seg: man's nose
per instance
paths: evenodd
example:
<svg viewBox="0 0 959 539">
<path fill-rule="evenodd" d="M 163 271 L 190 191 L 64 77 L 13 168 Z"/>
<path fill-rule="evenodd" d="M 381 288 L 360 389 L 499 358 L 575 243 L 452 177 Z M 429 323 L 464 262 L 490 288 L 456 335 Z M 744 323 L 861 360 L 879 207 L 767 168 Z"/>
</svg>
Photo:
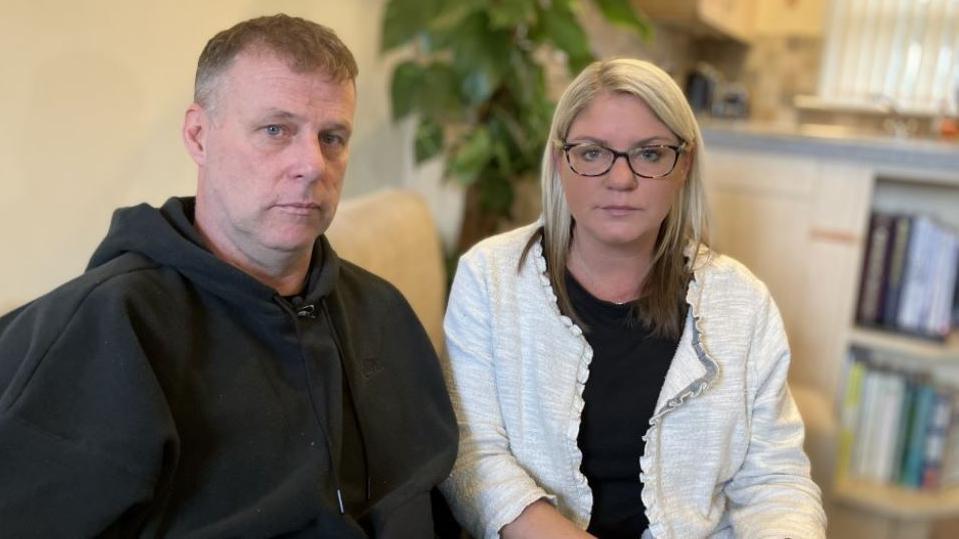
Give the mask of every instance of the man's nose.
<svg viewBox="0 0 959 539">
<path fill-rule="evenodd" d="M 619 155 L 615 159 L 606 177 L 604 182 L 608 188 L 619 190 L 630 190 L 636 187 L 638 183 L 637 177 L 633 173 L 625 156 Z"/>
<path fill-rule="evenodd" d="M 293 172 L 296 178 L 311 182 L 319 180 L 321 178 L 326 167 L 326 163 L 321 144 L 317 136 L 304 136 L 295 144 L 293 159 L 295 160 Z"/>
</svg>

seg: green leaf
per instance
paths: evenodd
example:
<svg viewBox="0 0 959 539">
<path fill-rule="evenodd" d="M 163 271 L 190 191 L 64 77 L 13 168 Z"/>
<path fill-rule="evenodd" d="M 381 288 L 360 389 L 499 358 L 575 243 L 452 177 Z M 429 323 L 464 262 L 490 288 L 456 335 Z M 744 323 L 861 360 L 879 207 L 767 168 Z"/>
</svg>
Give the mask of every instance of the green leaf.
<svg viewBox="0 0 959 539">
<path fill-rule="evenodd" d="M 536 9 L 535 0 L 505 0 L 497 2 L 490 2 L 487 7 L 492 28 L 505 28 L 512 29 L 519 25 L 527 24 L 533 21 L 536 15 Z"/>
<path fill-rule="evenodd" d="M 420 87 L 416 89 L 417 97 L 415 102 L 417 109 L 424 114 L 440 122 L 454 120 L 463 116 L 463 105 L 460 95 L 460 80 L 450 64 L 438 61 L 428 65 L 425 69 Z"/>
<path fill-rule="evenodd" d="M 489 99 L 500 82 L 500 77 L 494 70 L 486 68 L 486 66 L 477 66 L 477 68 L 460 74 L 462 80 L 461 87 L 463 94 L 469 103 L 475 105 L 480 104 Z"/>
<path fill-rule="evenodd" d="M 464 21 L 468 21 L 470 16 L 477 12 L 484 12 L 488 9 L 487 0 L 445 0 L 446 4 L 443 8 L 430 22 L 429 31 L 422 34 L 421 45 L 426 52 L 436 52 L 448 49 L 461 40 L 461 31 Z"/>
<path fill-rule="evenodd" d="M 528 52 L 515 48 L 510 52 L 508 68 L 509 75 L 505 78 L 505 82 L 513 94 L 519 108 L 524 108 L 546 97 L 545 77 L 542 66 L 534 60 Z"/>
<path fill-rule="evenodd" d="M 487 100 L 501 83 L 508 64 L 503 60 L 509 56 L 512 42 L 512 33 L 502 30 L 494 30 L 489 27 L 489 17 L 484 11 L 477 11 L 464 18 L 455 29 L 455 40 L 449 44 L 453 54 L 453 65 L 461 82 L 460 89 L 468 104 L 479 104 Z"/>
<path fill-rule="evenodd" d="M 467 137 L 463 143 L 454 151 L 449 163 L 449 173 L 458 178 L 462 184 L 468 185 L 474 182 L 481 171 L 485 168 L 492 157 L 492 149 L 491 138 L 486 127 L 481 125 L 475 128 Z"/>
<path fill-rule="evenodd" d="M 574 13 L 561 3 L 557 2 L 549 9 L 542 11 L 540 19 L 540 29 L 542 36 L 567 54 L 569 67 L 576 73 L 594 60 L 586 33 L 576 18 Z"/>
<path fill-rule="evenodd" d="M 395 122 L 413 112 L 418 94 L 424 79 L 424 69 L 416 63 L 411 61 L 406 61 L 396 66 L 393 72 L 391 83 L 391 93 L 392 117 Z"/>
<path fill-rule="evenodd" d="M 442 127 L 438 124 L 427 118 L 423 118 L 418 123 L 415 135 L 415 162 L 419 164 L 440 154 L 443 148 L 444 136 Z"/>
<path fill-rule="evenodd" d="M 630 0 L 592 0 L 595 2 L 606 19 L 611 22 L 631 29 L 638 33 L 644 40 L 648 40 L 651 35 L 651 28 L 647 20 L 639 15 L 633 8 Z"/>
<path fill-rule="evenodd" d="M 455 119 L 462 116 L 462 104 L 459 95 L 458 80 L 450 65 L 440 62 L 424 65 L 411 61 L 400 63 L 394 70 L 391 85 L 392 116 L 394 120 L 399 120 L 412 113 L 417 112 L 434 119 Z"/>
<path fill-rule="evenodd" d="M 388 0 L 384 10 L 381 37 L 381 51 L 385 52 L 411 41 L 421 32 L 425 30 L 432 17 L 437 13 L 437 9 L 442 0 Z"/>
<path fill-rule="evenodd" d="M 491 174 L 482 179 L 480 185 L 481 190 L 480 201 L 482 207 L 491 212 L 501 216 L 509 216 L 515 195 L 515 191 L 511 182 L 508 178 L 499 175 Z"/>
</svg>

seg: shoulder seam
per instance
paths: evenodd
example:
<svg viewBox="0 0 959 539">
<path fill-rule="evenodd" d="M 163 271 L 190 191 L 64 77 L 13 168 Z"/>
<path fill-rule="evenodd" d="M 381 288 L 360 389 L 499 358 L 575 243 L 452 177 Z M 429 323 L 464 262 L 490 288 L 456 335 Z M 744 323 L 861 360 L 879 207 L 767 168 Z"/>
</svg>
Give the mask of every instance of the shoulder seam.
<svg viewBox="0 0 959 539">
<path fill-rule="evenodd" d="M 65 328 L 69 326 L 76 317 L 77 313 L 81 307 L 87 300 L 91 294 L 105 284 L 114 279 L 128 274 L 155 269 L 161 266 L 155 263 L 148 266 L 132 268 L 109 276 L 89 287 L 83 295 L 75 304 L 73 310 L 60 327 L 55 338 L 50 340 L 33 366 L 31 371 L 21 386 L 16 394 L 11 396 L 7 406 L 2 411 L 4 412 L 10 410 L 19 400 L 23 393 L 30 384 L 34 375 L 39 367 L 43 363 L 50 351 L 59 341 L 63 336 L 65 332 Z"/>
</svg>

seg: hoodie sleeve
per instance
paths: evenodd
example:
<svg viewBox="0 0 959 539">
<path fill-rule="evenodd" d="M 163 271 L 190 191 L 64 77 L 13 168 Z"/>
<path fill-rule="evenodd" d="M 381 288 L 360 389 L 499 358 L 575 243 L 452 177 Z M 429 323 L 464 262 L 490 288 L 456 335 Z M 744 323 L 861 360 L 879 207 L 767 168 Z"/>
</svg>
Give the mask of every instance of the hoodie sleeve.
<svg viewBox="0 0 959 539">
<path fill-rule="evenodd" d="M 0 521 L 6 537 L 46 537 L 89 536 L 136 527 L 139 514 L 152 499 L 164 458 L 169 456 L 174 431 L 165 400 L 136 335 L 133 322 L 119 299 L 102 285 L 82 290 L 67 286 L 0 320 Z"/>
<path fill-rule="evenodd" d="M 787 384 L 787 374 L 790 361 L 790 354 L 780 314 L 771 297 L 767 293 L 756 315 L 749 361 L 753 381 L 750 391 L 753 395 L 750 436 L 747 454 L 741 467 L 724 489 L 729 500 L 729 516 L 737 537 L 756 538 L 779 538 L 786 537 L 810 539 L 825 537 L 825 517 L 822 507 L 819 488 L 811 481 L 809 460 L 803 450 L 804 430 L 802 421 Z"/>
</svg>

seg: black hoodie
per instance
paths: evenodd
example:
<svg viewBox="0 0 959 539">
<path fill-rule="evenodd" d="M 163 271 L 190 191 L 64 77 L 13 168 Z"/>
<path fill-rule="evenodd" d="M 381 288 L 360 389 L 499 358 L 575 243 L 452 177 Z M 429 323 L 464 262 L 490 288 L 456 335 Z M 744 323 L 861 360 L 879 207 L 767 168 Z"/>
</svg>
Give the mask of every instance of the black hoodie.
<svg viewBox="0 0 959 539">
<path fill-rule="evenodd" d="M 337 257 L 324 238 L 318 239 L 303 295 L 290 300 L 206 251 L 193 225 L 193 200 L 172 198 L 159 210 L 143 205 L 116 211 L 109 232 L 83 275 L 0 319 L 0 537 L 156 536 L 235 537 L 307 536 L 338 537 L 431 537 L 429 490 L 448 475 L 456 453 L 456 427 L 434 350 L 413 312 L 394 286 Z"/>
</svg>

